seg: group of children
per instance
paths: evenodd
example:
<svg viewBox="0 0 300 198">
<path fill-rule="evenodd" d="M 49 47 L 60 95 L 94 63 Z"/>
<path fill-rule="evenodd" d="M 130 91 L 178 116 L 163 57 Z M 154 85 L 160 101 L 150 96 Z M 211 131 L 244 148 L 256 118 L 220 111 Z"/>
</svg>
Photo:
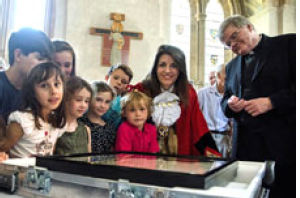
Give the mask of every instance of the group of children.
<svg viewBox="0 0 300 198">
<path fill-rule="evenodd" d="M 75 75 L 75 53 L 70 44 L 64 41 L 51 41 L 44 32 L 25 28 L 11 34 L 9 41 L 9 61 L 10 67 L 4 72 L 0 72 L 0 160 L 8 158 L 4 152 L 9 152 L 11 157 L 22 157 L 40 155 L 65 155 L 90 152 L 96 153 L 118 151 L 159 152 L 160 148 L 157 142 L 157 129 L 147 121 L 151 114 L 151 100 L 163 92 L 172 92 L 180 98 L 180 116 L 172 126 L 178 137 L 174 138 L 176 144 L 173 150 L 180 155 L 210 155 L 215 147 L 210 139 L 207 126 L 201 112 L 197 107 L 196 94 L 192 87 L 187 81 L 185 57 L 181 50 L 175 47 L 166 45 L 160 46 L 156 55 L 154 65 L 146 79 L 132 88 L 140 91 L 127 90 L 133 75 L 130 68 L 123 64 L 111 66 L 104 81 L 96 81 L 91 84 Z M 2 123 L 3 119 L 5 123 L 4 128 Z"/>
<path fill-rule="evenodd" d="M 49 62 L 39 64 L 33 68 L 24 83 L 22 89 L 24 104 L 21 109 L 10 114 L 8 121 L 8 126 L 4 137 L 2 140 L 5 150 L 9 152 L 11 157 L 26 157 L 38 155 L 66 155 L 78 153 L 86 153 L 90 152 L 97 153 L 119 151 L 158 152 L 159 149 L 156 138 L 156 129 L 154 125 L 146 123 L 151 111 L 151 100 L 143 93 L 136 91 L 131 92 L 122 97 L 126 93 L 128 84 L 132 78 L 132 73 L 129 67 L 125 65 L 116 65 L 111 68 L 106 78 L 107 82 L 101 81 L 95 81 L 91 85 L 82 78 L 75 76 L 69 76 L 65 83 L 65 76 L 57 64 Z"/>
</svg>

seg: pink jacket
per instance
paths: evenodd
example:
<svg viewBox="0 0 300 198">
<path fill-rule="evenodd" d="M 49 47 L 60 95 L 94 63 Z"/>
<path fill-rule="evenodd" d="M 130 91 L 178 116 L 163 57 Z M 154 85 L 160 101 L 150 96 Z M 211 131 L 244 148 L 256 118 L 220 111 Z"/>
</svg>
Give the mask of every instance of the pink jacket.
<svg viewBox="0 0 300 198">
<path fill-rule="evenodd" d="M 117 132 L 117 136 L 115 148 L 116 151 L 122 151 L 141 152 L 145 152 L 154 153 L 159 152 L 159 148 L 158 143 L 156 137 L 156 128 L 153 124 L 145 123 L 144 127 L 144 131 L 141 131 L 136 127 L 125 121 L 119 127 Z"/>
</svg>

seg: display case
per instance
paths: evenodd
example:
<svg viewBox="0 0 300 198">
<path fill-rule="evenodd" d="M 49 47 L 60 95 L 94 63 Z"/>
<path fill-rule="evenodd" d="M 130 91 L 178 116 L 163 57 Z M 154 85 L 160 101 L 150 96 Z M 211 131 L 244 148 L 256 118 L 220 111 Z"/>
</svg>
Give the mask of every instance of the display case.
<svg viewBox="0 0 300 198">
<path fill-rule="evenodd" d="M 117 181 L 121 179 L 126 180 L 132 183 L 136 183 L 148 185 L 167 187 L 182 187 L 198 189 L 206 189 L 216 185 L 220 186 L 225 185 L 235 177 L 237 173 L 237 164 L 230 161 L 220 158 L 192 157 L 190 156 L 177 156 L 145 153 L 125 152 L 119 152 L 115 153 L 95 154 L 86 154 L 66 156 L 36 157 L 36 165 L 39 166 L 44 167 L 51 171 L 64 173 L 105 179 Z"/>
</svg>

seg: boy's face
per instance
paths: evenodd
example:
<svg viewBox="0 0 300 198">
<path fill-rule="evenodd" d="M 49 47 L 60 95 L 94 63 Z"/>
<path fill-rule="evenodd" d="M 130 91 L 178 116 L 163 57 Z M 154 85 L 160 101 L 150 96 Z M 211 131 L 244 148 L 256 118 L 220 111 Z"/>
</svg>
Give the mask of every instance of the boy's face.
<svg viewBox="0 0 300 198">
<path fill-rule="evenodd" d="M 142 100 L 139 105 L 134 105 L 126 106 L 124 110 L 123 115 L 129 123 L 136 127 L 140 130 L 143 130 L 143 127 L 148 117 L 148 110 L 146 105 Z"/>
<path fill-rule="evenodd" d="M 27 55 L 27 56 L 21 53 L 23 52 L 20 52 L 18 56 L 17 54 L 17 59 L 15 59 L 15 63 L 17 60 L 17 64 L 20 65 L 21 70 L 22 68 L 22 72 L 24 75 L 28 75 L 33 68 L 40 63 L 42 63 L 48 61 L 48 60 L 40 55 L 41 54 L 37 52 L 33 52 Z"/>
<path fill-rule="evenodd" d="M 126 92 L 128 84 L 129 84 L 129 77 L 124 71 L 120 69 L 116 69 L 116 70 L 112 72 L 110 76 L 106 76 L 106 80 L 107 80 L 109 85 L 116 91 L 118 95 L 122 94 L 122 93 Z"/>
</svg>

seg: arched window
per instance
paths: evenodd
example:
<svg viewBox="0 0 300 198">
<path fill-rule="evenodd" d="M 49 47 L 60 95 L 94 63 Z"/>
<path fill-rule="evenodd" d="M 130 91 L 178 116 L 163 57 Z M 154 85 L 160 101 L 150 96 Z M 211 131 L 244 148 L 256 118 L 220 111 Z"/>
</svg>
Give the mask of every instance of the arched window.
<svg viewBox="0 0 300 198">
<path fill-rule="evenodd" d="M 182 50 L 185 54 L 187 67 L 187 73 L 189 78 L 189 74 L 190 52 L 190 5 L 188 0 L 172 0 L 171 14 L 171 18 L 170 39 L 170 45 L 172 45 L 176 46 Z"/>
<path fill-rule="evenodd" d="M 205 35 L 206 39 L 205 58 L 205 79 L 204 81 L 205 85 L 209 85 L 209 73 L 216 70 L 217 66 L 223 63 L 224 63 L 224 48 L 222 44 L 220 42 L 217 36 L 218 29 L 220 25 L 224 19 L 224 13 L 222 8 L 220 4 L 217 0 L 210 0 L 207 6 L 206 12 L 207 16 L 206 21 L 206 31 Z"/>
</svg>

